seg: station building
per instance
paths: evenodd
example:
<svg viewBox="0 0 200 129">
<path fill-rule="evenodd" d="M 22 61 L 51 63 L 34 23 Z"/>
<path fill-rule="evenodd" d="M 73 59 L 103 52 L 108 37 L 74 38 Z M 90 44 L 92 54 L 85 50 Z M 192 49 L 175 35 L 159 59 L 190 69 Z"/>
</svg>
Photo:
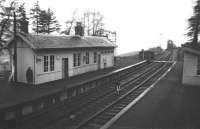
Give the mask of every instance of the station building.
<svg viewBox="0 0 200 129">
<path fill-rule="evenodd" d="M 114 66 L 114 50 L 116 46 L 115 44 L 109 41 L 106 37 L 88 36 L 83 36 L 82 32 L 76 32 L 76 35 L 72 36 L 63 36 L 41 35 L 37 35 L 26 33 L 17 33 L 16 40 L 11 40 L 8 45 L 10 56 L 11 63 L 13 63 L 14 49 L 14 43 L 17 42 L 17 81 L 24 83 L 30 83 L 35 85 L 56 80 L 69 78 L 70 77 L 91 71 L 99 70 L 102 69 L 112 67 Z"/>
<path fill-rule="evenodd" d="M 182 80 L 182 84 L 184 84 L 195 85 L 200 86 L 200 44 L 193 45 L 190 43 L 185 43 L 187 44 L 183 44 L 182 47 L 183 52 L 184 56 L 183 61 L 183 69 Z"/>
</svg>

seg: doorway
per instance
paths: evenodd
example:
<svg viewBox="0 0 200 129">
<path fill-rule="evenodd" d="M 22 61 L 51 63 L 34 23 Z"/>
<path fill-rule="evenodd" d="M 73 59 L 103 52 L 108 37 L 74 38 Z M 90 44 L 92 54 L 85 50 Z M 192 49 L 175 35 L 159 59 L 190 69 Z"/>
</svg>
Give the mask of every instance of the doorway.
<svg viewBox="0 0 200 129">
<path fill-rule="evenodd" d="M 99 53 L 98 58 L 98 69 L 101 69 L 101 55 Z"/>
<path fill-rule="evenodd" d="M 62 68 L 63 78 L 68 78 L 69 77 L 68 72 L 68 58 L 62 58 L 62 62 L 63 70 Z"/>
</svg>

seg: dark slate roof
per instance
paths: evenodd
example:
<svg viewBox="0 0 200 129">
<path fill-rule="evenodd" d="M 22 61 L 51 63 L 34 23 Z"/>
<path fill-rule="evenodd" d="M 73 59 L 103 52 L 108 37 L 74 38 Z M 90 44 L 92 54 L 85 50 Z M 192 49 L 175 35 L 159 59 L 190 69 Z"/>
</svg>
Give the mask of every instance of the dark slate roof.
<svg viewBox="0 0 200 129">
<path fill-rule="evenodd" d="M 200 55 L 200 43 L 195 44 L 189 43 L 184 43 L 186 44 L 182 44 L 182 48 L 183 52 L 185 52 L 195 55 Z"/>
<path fill-rule="evenodd" d="M 194 44 L 188 42 L 184 44 L 181 45 L 184 47 L 185 47 L 199 51 L 200 51 L 200 43 Z"/>
<path fill-rule="evenodd" d="M 70 48 L 80 48 L 103 47 L 116 47 L 116 45 L 108 40 L 106 37 L 87 36 L 83 37 L 77 36 L 61 36 L 43 35 L 25 34 L 18 34 L 18 36 L 22 38 L 28 45 L 34 49 L 38 50 L 43 49 L 53 49 Z"/>
</svg>

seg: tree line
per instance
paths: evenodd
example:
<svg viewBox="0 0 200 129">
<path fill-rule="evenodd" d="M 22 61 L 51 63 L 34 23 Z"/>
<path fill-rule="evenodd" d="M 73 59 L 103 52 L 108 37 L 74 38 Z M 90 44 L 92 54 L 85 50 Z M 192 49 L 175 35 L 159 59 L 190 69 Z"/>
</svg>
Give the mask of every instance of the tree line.
<svg viewBox="0 0 200 129">
<path fill-rule="evenodd" d="M 193 8 L 193 14 L 188 20 L 189 25 L 187 29 L 188 29 L 188 31 L 187 35 L 190 39 L 189 40 L 192 45 L 196 45 L 198 42 L 198 36 L 200 32 L 200 0 L 197 0 L 194 7 Z"/>
<path fill-rule="evenodd" d="M 67 35 L 70 35 L 71 34 L 76 23 L 76 21 L 81 21 L 83 24 L 85 32 L 85 34 L 95 36 L 102 36 L 104 32 L 105 31 L 104 26 L 105 25 L 103 21 L 104 19 L 104 17 L 100 12 L 96 11 L 92 11 L 88 10 L 83 13 L 81 18 L 77 17 L 76 18 L 77 10 L 75 10 L 72 15 L 72 18 L 68 20 L 64 23 L 66 23 L 66 29 L 60 33 L 63 33 Z"/>
<path fill-rule="evenodd" d="M 41 33 L 45 34 L 49 34 L 56 31 L 61 34 L 69 35 L 73 33 L 77 21 L 82 22 L 85 31 L 84 31 L 86 35 L 98 36 L 102 36 L 105 30 L 104 28 L 104 24 L 103 19 L 104 21 L 104 17 L 100 12 L 94 11 L 85 11 L 81 16 L 77 17 L 76 15 L 78 12 L 78 10 L 75 10 L 72 15 L 71 18 L 66 21 L 65 24 L 64 30 L 61 31 L 61 26 L 56 18 L 56 17 L 53 11 L 49 8 L 46 10 L 41 8 L 38 0 L 36 2 L 30 10 L 29 13 L 26 12 L 25 3 L 20 4 L 17 0 L 12 0 L 7 8 L 5 5 L 6 0 L 1 0 L 0 3 L 0 48 L 6 43 L 5 39 L 11 37 L 12 34 L 9 33 L 13 31 L 13 17 L 14 11 L 16 14 L 16 22 L 18 29 L 19 27 L 21 22 L 25 21 L 29 21 L 29 23 L 31 26 L 33 32 L 37 34 Z"/>
</svg>

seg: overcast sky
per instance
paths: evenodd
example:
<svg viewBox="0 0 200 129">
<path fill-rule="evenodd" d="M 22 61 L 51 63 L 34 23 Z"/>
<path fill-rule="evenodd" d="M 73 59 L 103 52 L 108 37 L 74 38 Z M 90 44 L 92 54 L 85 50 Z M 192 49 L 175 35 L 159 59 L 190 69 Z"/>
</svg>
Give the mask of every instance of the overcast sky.
<svg viewBox="0 0 200 129">
<path fill-rule="evenodd" d="M 187 41 L 184 35 L 187 31 L 186 30 L 188 24 L 187 20 L 191 15 L 193 10 L 192 9 L 195 0 L 39 0 L 40 6 L 44 9 L 51 8 L 54 12 L 60 24 L 64 25 L 64 22 L 72 16 L 72 12 L 77 8 L 80 12 L 88 9 L 91 10 L 100 11 L 105 17 L 104 21 L 106 25 L 106 28 L 117 32 L 117 43 L 118 47 L 117 52 L 119 54 L 130 52 L 157 46 L 161 45 L 162 47 L 166 47 L 167 41 L 169 39 L 173 40 L 175 44 L 179 45 Z M 26 5 L 25 6 L 27 9 L 32 8 L 36 0 L 17 0 L 20 2 L 24 1 Z"/>
</svg>

